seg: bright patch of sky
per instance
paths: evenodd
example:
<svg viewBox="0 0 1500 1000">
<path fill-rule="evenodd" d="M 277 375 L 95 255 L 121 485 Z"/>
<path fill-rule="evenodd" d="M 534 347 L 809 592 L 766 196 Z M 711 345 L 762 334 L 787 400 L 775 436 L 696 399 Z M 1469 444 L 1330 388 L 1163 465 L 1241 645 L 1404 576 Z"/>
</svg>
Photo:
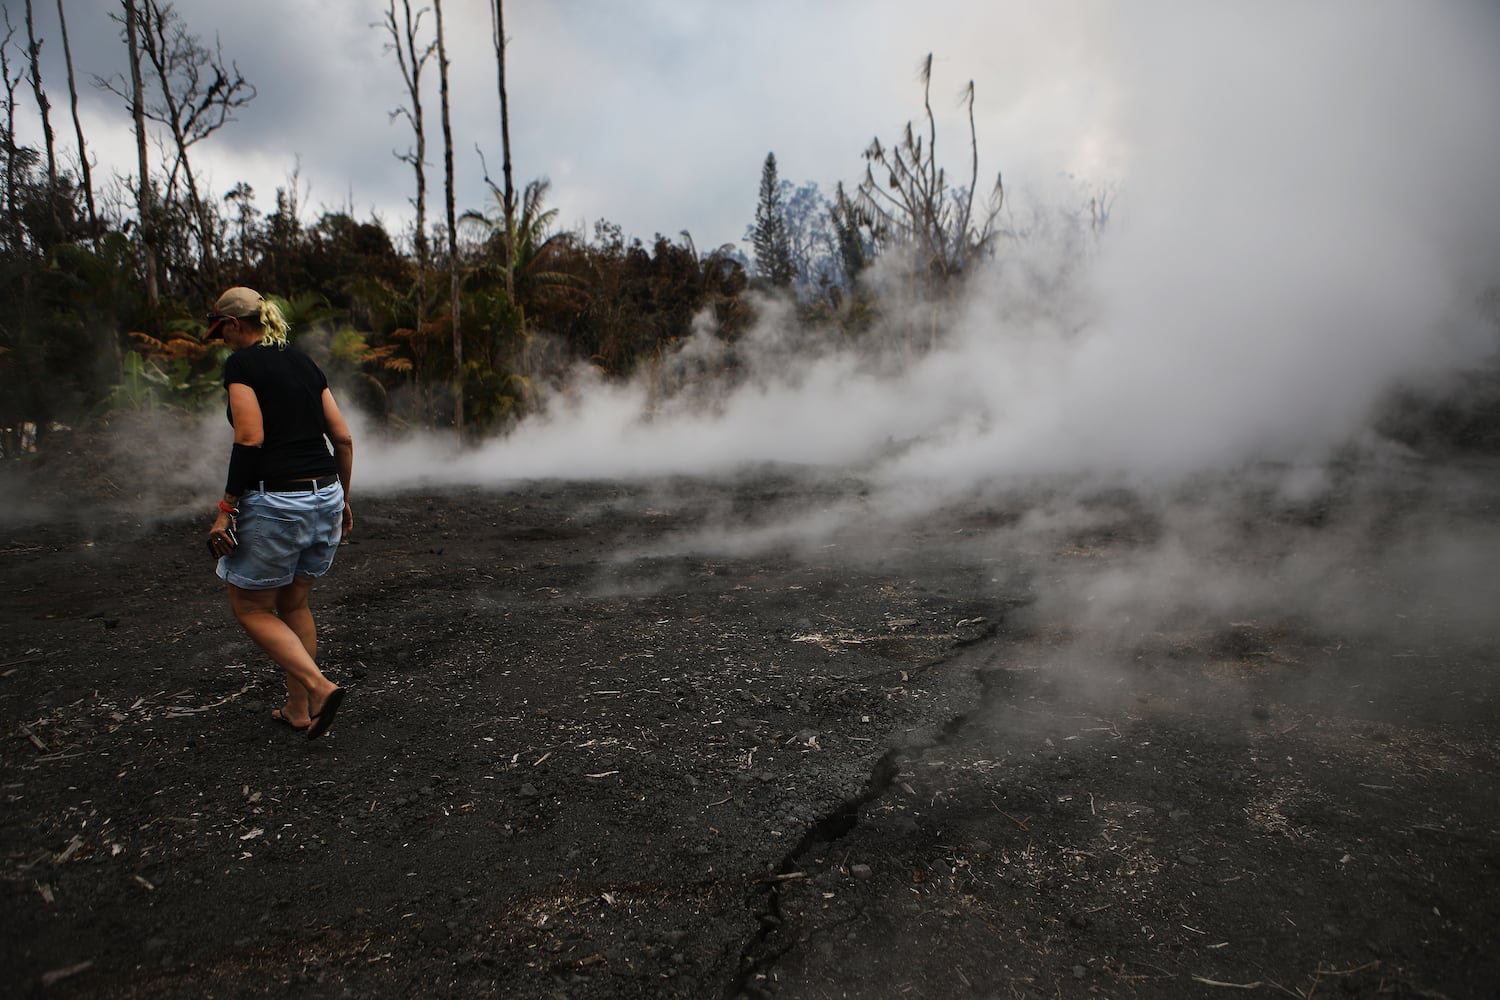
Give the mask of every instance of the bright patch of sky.
<svg viewBox="0 0 1500 1000">
<path fill-rule="evenodd" d="M 762 161 L 775 151 L 784 181 L 854 184 L 864 173 L 863 149 L 877 136 L 888 144 L 923 114 L 918 65 L 929 51 L 934 57 L 932 94 L 940 157 L 954 179 L 967 183 L 971 159 L 960 93 L 974 81 L 982 188 L 1003 170 L 1008 183 L 1044 184 L 1066 172 L 1100 185 L 1122 180 L 1126 146 L 1112 119 L 1120 104 L 1118 13 L 1109 4 L 866 0 L 706 4 L 690 0 L 510 2 L 506 6 L 508 88 L 516 184 L 548 176 L 561 225 L 583 229 L 605 217 L 641 239 L 688 230 L 701 249 L 739 240 L 753 219 Z M 308 214 L 343 209 L 362 219 L 377 215 L 393 228 L 411 224 L 413 171 L 395 156 L 413 147 L 409 124 L 390 113 L 407 101 L 381 22 L 386 8 L 379 0 L 259 0 L 254 4 L 176 0 L 187 28 L 210 44 L 216 39 L 259 93 L 232 123 L 194 149 L 195 162 L 219 196 L 245 180 L 265 211 L 296 169 Z M 451 65 L 459 210 L 490 206 L 479 150 L 497 182 L 501 166 L 498 89 L 488 0 L 447 0 L 444 6 Z M 133 173 L 136 156 L 124 102 L 89 85 L 89 75 L 112 76 L 127 68 L 113 3 L 65 1 L 87 139 L 104 172 Z M 35 5 L 55 130 L 65 152 L 73 147 L 61 46 L 53 4 Z M 429 206 L 441 204 L 442 170 L 437 63 L 431 60 L 424 77 L 428 140 Z M 38 141 L 29 94 L 22 88 L 18 132 L 24 140 Z M 14 25 L 24 24 L 23 0 L 3 0 Z"/>
</svg>

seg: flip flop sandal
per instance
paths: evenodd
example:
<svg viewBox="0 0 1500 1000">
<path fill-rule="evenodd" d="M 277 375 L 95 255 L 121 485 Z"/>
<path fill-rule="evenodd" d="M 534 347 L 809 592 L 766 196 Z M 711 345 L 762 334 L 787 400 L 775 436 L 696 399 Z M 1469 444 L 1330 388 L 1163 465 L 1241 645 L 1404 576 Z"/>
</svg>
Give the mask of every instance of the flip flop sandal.
<svg viewBox="0 0 1500 1000">
<path fill-rule="evenodd" d="M 300 732 L 306 732 L 311 726 L 299 726 L 293 723 L 282 713 L 280 709 L 273 709 L 270 714 L 274 720 L 282 725 Z"/>
<path fill-rule="evenodd" d="M 312 722 L 306 733 L 309 739 L 315 739 L 323 735 L 331 728 L 336 713 L 345 695 L 345 690 L 336 686 L 333 691 L 328 695 L 319 711 L 311 716 Z"/>
</svg>

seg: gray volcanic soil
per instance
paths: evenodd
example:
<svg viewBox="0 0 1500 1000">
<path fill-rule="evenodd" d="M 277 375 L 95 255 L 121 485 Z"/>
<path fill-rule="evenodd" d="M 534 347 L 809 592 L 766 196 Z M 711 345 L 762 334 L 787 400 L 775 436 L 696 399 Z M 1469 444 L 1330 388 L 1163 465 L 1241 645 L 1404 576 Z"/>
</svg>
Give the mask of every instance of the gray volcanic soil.
<svg viewBox="0 0 1500 1000">
<path fill-rule="evenodd" d="M 143 517 L 129 490 L 69 504 L 66 519 L 0 526 L 0 567 L 8 596 L 0 613 L 1 977 L 8 995 L 58 997 L 344 996 L 701 997 L 1203 996 L 1260 993 L 1481 997 L 1500 984 L 1500 701 L 1494 636 L 1414 627 L 1405 639 L 1257 613 L 1151 626 L 1093 664 L 1071 623 L 1038 609 L 1040 581 L 1126 561 L 1156 538 L 1156 517 L 1128 494 L 1095 497 L 1096 524 L 1027 549 L 984 543 L 1019 522 L 1036 501 L 1020 497 L 912 519 L 892 535 L 849 528 L 813 545 L 734 550 L 687 542 L 698 528 L 776 524 L 780 513 L 858 500 L 862 484 L 827 474 L 772 471 L 724 482 L 518 484 L 504 489 L 356 496 L 357 531 L 316 593 L 325 669 L 351 692 L 332 735 L 312 744 L 268 719 L 281 696 L 276 674 L 233 624 L 202 544 L 207 514 Z M 1241 494 L 1245 534 L 1313 541 L 1338 512 L 1338 492 L 1302 510 Z M 13 511 L 65 495 L 66 476 L 7 470 Z M 1420 477 L 1378 499 L 1377 527 L 1426 502 Z M 1496 528 L 1492 490 L 1472 494 L 1462 515 Z M 1425 597 L 1375 580 L 1417 621 Z"/>
</svg>

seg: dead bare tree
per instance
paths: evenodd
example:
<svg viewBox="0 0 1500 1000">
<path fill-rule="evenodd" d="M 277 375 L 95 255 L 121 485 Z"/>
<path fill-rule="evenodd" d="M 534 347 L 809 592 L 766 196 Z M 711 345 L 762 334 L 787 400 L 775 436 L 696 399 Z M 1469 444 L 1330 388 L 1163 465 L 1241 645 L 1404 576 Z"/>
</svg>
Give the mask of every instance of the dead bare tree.
<svg viewBox="0 0 1500 1000">
<path fill-rule="evenodd" d="M 138 163 L 138 220 L 145 271 L 148 311 L 154 326 L 159 311 L 160 299 L 158 280 L 155 216 L 152 201 L 152 190 L 148 159 L 145 102 L 139 35 L 139 19 L 135 0 L 121 0 L 124 12 L 131 79 L 131 87 L 129 101 L 134 123 Z"/>
<path fill-rule="evenodd" d="M 98 216 L 93 190 L 91 168 L 78 109 L 78 95 L 65 14 L 62 0 L 56 0 L 64 56 L 67 73 L 71 112 L 78 144 L 80 177 L 87 208 L 91 238 L 97 241 L 99 234 Z"/>
<path fill-rule="evenodd" d="M 450 276 L 450 312 L 454 369 L 453 396 L 455 430 L 458 441 L 462 445 L 464 430 L 464 381 L 460 282 L 460 262 L 458 258 L 454 177 L 454 159 L 449 96 L 449 63 L 445 42 L 442 0 L 434 0 L 440 79 L 441 115 L 444 145 L 445 195 L 448 253 Z"/>
<path fill-rule="evenodd" d="M 6 118 L 3 135 L 5 163 L 5 204 L 9 249 L 18 255 L 24 247 L 24 234 L 19 212 L 17 172 L 18 161 L 21 151 L 15 141 L 15 95 L 23 77 L 20 70 L 12 77 L 9 54 L 15 30 L 10 21 L 9 10 L 4 11 L 5 35 L 0 41 L 0 80 L 5 91 L 4 110 Z"/>
<path fill-rule="evenodd" d="M 398 20 L 396 0 L 390 0 L 383 24 L 391 39 L 385 48 L 395 53 L 410 103 L 391 111 L 391 120 L 405 116 L 413 129 L 415 148 L 404 154 L 397 154 L 397 158 L 412 165 L 416 182 L 415 208 L 416 212 L 415 245 L 418 267 L 416 313 L 416 332 L 423 336 L 426 317 L 426 275 L 429 264 L 429 254 L 426 230 L 426 183 L 425 172 L 426 138 L 421 89 L 421 73 L 436 47 L 436 42 L 418 43 L 421 19 L 429 10 L 424 7 L 413 13 L 411 0 L 401 0 L 402 14 Z"/>
<path fill-rule="evenodd" d="M 865 152 L 867 171 L 857 190 L 857 203 L 871 220 L 873 233 L 880 243 L 913 246 L 923 269 L 935 280 L 961 275 L 972 260 L 990 250 L 996 234 L 995 224 L 1003 201 L 1003 179 L 999 174 L 981 219 L 976 222 L 974 206 L 978 176 L 977 134 L 974 116 L 975 89 L 971 80 L 960 98 L 968 110 L 971 146 L 971 180 L 965 189 L 950 187 L 945 170 L 938 165 L 936 154 L 936 123 L 930 100 L 932 54 L 926 56 L 919 71 L 924 88 L 924 107 L 928 128 L 925 142 L 909 121 L 899 142 L 888 149 L 876 138 Z M 878 165 L 886 176 L 882 184 L 873 171 Z"/>
<path fill-rule="evenodd" d="M 95 84 L 129 101 L 136 116 L 138 152 L 144 181 L 149 174 L 145 151 L 147 119 L 165 127 L 171 143 L 161 142 L 166 173 L 163 197 L 172 204 L 183 188 L 197 235 L 204 272 L 211 286 L 219 285 L 218 252 L 221 230 L 209 199 L 203 198 L 188 150 L 234 120 L 233 113 L 253 100 L 257 92 L 232 62 L 225 63 L 221 45 L 210 51 L 196 35 L 191 34 L 171 4 L 155 0 L 124 0 L 127 43 L 131 52 L 131 80 L 128 92 L 122 79 L 94 77 Z M 144 66 L 150 66 L 154 85 L 148 89 L 143 78 Z"/>
<path fill-rule="evenodd" d="M 504 31 L 503 0 L 491 0 L 493 43 L 497 60 L 498 83 L 503 151 L 503 182 L 502 205 L 506 227 L 505 246 L 506 259 L 504 277 L 508 300 L 514 298 L 514 251 L 516 203 L 512 175 L 512 160 L 509 134 L 508 103 L 505 67 L 505 49 L 507 44 Z"/>
<path fill-rule="evenodd" d="M 219 232 L 208 201 L 201 196 L 188 150 L 233 120 L 233 111 L 248 104 L 257 93 L 232 62 L 226 66 L 220 45 L 211 53 L 195 35 L 190 34 L 172 6 L 156 0 L 142 0 L 142 48 L 158 79 L 159 102 L 147 108 L 147 116 L 167 127 L 174 144 L 166 187 L 168 197 L 174 196 L 179 177 L 185 182 L 190 210 L 197 223 L 204 267 L 212 287 L 220 285 L 217 265 Z"/>
<path fill-rule="evenodd" d="M 38 106 L 42 125 L 47 169 L 49 204 L 55 221 L 56 213 L 55 197 L 57 188 L 57 174 L 55 148 L 55 137 L 50 118 L 50 102 L 46 95 L 41 76 L 40 63 L 41 44 L 36 37 L 32 0 L 25 0 L 25 15 L 28 43 L 27 51 L 28 55 L 30 83 Z"/>
</svg>

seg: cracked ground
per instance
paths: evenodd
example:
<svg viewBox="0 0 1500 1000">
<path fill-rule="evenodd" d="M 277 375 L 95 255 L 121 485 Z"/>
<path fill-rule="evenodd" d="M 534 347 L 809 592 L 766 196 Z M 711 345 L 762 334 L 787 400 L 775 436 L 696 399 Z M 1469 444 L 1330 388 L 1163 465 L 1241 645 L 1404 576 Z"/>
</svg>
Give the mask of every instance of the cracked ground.
<svg viewBox="0 0 1500 1000">
<path fill-rule="evenodd" d="M 1381 576 L 1379 535 L 1432 508 L 1420 475 L 1360 506 L 1368 543 L 1347 564 L 1413 624 L 1379 631 L 1261 601 L 1104 628 L 1046 598 L 1059 581 L 1104 579 L 1162 545 L 1163 521 L 1126 492 L 1091 498 L 1088 518 L 1043 519 L 1047 499 L 1017 495 L 877 524 L 855 518 L 822 533 L 772 530 L 823 510 L 858 510 L 863 487 L 845 476 L 772 471 L 722 482 L 542 483 L 357 497 L 357 531 L 315 593 L 325 671 L 351 691 L 333 734 L 312 744 L 269 720 L 281 694 L 275 673 L 234 626 L 200 544 L 207 521 L 121 491 L 64 516 L 0 526 L 0 567 L 8 594 L 0 620 L 0 851 L 7 897 L 0 920 L 0 971 L 9 995 L 57 997 L 347 996 L 702 997 L 1204 996 L 1251 991 L 1312 995 L 1490 996 L 1500 977 L 1500 709 L 1493 630 L 1446 626 L 1440 599 Z M 1204 501 L 1268 550 L 1294 552 L 1331 532 L 1338 494 L 1314 511 L 1240 493 Z M 1467 470 L 1471 490 L 1443 513 L 1494 534 L 1494 467 Z"/>
</svg>

